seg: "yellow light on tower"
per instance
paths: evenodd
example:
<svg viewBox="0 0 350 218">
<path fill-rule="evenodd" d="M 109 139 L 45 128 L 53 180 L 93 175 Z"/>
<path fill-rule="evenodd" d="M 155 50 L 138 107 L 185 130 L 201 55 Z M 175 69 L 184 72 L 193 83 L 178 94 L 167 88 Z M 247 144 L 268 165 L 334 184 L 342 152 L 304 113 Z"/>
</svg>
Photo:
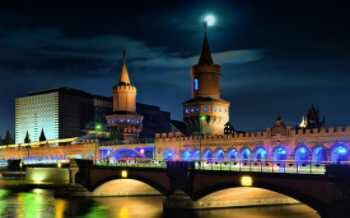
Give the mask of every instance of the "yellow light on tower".
<svg viewBox="0 0 350 218">
<path fill-rule="evenodd" d="M 253 184 L 253 178 L 250 176 L 242 176 L 240 180 L 241 186 L 247 187 L 251 187 Z"/>
<path fill-rule="evenodd" d="M 128 173 L 127 170 L 122 170 L 121 173 L 121 177 L 123 178 L 127 178 L 128 177 Z"/>
</svg>

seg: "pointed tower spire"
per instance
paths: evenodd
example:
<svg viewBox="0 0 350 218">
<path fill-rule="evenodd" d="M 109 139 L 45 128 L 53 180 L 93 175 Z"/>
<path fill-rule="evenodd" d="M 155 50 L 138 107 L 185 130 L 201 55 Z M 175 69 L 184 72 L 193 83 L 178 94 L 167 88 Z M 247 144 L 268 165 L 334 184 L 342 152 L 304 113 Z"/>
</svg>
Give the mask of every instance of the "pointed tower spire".
<svg viewBox="0 0 350 218">
<path fill-rule="evenodd" d="M 203 42 L 202 46 L 202 50 L 199 59 L 198 64 L 201 65 L 209 65 L 213 64 L 213 61 L 210 50 L 209 45 L 207 34 L 207 22 L 204 22 L 204 30 L 205 30 Z"/>
<path fill-rule="evenodd" d="M 123 51 L 122 63 L 122 67 L 120 75 L 119 85 L 130 85 L 131 83 L 130 84 L 129 74 L 127 69 L 126 60 L 126 50 Z"/>
</svg>

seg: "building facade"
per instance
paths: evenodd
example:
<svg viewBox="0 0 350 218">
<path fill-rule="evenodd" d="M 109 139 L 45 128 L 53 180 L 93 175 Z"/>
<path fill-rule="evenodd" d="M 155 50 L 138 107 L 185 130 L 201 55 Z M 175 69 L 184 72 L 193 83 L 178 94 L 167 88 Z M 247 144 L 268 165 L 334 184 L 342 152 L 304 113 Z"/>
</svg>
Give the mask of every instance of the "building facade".
<svg viewBox="0 0 350 218">
<path fill-rule="evenodd" d="M 186 123 L 189 134 L 204 134 L 209 135 L 224 134 L 224 126 L 229 120 L 229 110 L 230 104 L 228 101 L 221 99 L 220 82 L 220 65 L 214 64 L 210 50 L 207 36 L 207 32 L 205 32 L 201 53 L 197 64 L 192 67 L 192 98 L 183 103 L 183 110 L 184 122 Z"/>
<path fill-rule="evenodd" d="M 350 161 L 350 127 L 326 128 L 326 127 L 310 129 L 304 128 L 293 128 L 289 126 L 285 126 L 281 119 L 276 119 L 275 123 L 272 128 L 268 128 L 260 132 L 253 132 L 235 133 L 223 135 L 185 136 L 178 132 L 157 134 L 155 141 L 156 159 L 163 160 L 180 160 L 193 161 L 198 160 L 218 162 L 229 161 L 287 161 L 303 163 L 305 162 L 322 163 L 328 161 L 335 163 L 339 162 Z"/>
<path fill-rule="evenodd" d="M 234 162 L 265 163 L 272 161 L 278 164 L 290 161 L 294 163 L 316 165 L 326 162 L 341 163 L 350 161 L 350 127 L 326 127 L 324 118 L 320 119 L 319 110 L 312 106 L 304 117 L 299 126 L 287 126 L 279 115 L 271 127 L 258 132 L 245 132 L 235 130 L 229 121 L 229 113 L 230 103 L 221 98 L 220 85 L 220 66 L 214 63 L 210 52 L 207 33 L 205 33 L 201 53 L 197 64 L 192 67 L 192 95 L 190 99 L 183 103 L 183 121 L 170 121 L 170 113 L 161 111 L 159 107 L 136 103 L 137 88 L 131 84 L 124 56 L 118 84 L 113 88 L 113 100 L 106 98 L 95 99 L 84 94 L 63 94 L 59 91 L 50 91 L 27 96 L 16 100 L 16 142 L 21 143 L 25 137 L 27 131 L 35 138 L 39 138 L 40 131 L 44 128 L 47 139 L 62 138 L 78 136 L 84 123 L 91 118 L 96 111 L 100 111 L 100 117 L 107 112 L 112 111 L 106 116 L 107 124 L 111 130 L 117 132 L 121 138 L 126 140 L 119 144 L 114 142 L 98 143 L 94 141 L 78 141 L 65 145 L 65 149 L 71 149 L 70 153 L 63 153 L 62 159 L 81 153 L 82 158 L 98 155 L 103 159 L 114 160 L 141 158 L 163 160 L 223 162 L 227 161 Z M 6 158 L 24 158 L 26 150 L 7 147 L 0 150 L 0 155 Z M 154 142 L 147 144 L 134 140 L 140 137 L 154 137 Z M 55 154 L 50 152 L 40 153 L 38 148 L 35 155 L 42 155 L 49 160 Z M 58 152 L 57 148 L 52 147 L 52 151 Z M 99 146 L 99 154 L 95 153 Z M 50 150 L 50 145 L 44 148 Z"/>
<path fill-rule="evenodd" d="M 44 132 L 47 140 L 64 139 L 64 138 L 77 137 L 85 134 L 86 125 L 90 122 L 95 122 L 95 120 L 102 120 L 106 112 L 110 110 L 111 106 L 108 100 L 100 96 L 95 96 L 80 90 L 63 87 L 63 88 L 48 90 L 41 92 L 32 93 L 26 96 L 17 98 L 15 104 L 16 116 L 16 144 L 24 143 L 24 139 L 28 133 L 31 142 L 39 141 L 39 138 L 42 131 Z"/>
<path fill-rule="evenodd" d="M 46 137 L 49 139 L 59 139 L 59 92 L 51 92 L 49 93 L 45 93 L 17 98 L 15 102 L 15 138 L 16 144 L 23 143 L 27 133 L 27 131 L 33 141 L 39 140 L 40 134 L 42 129 L 44 129 Z"/>
<path fill-rule="evenodd" d="M 220 91 L 219 78 L 220 66 L 213 63 L 208 43 L 207 34 L 205 33 L 202 49 L 198 63 L 192 67 L 192 98 L 183 104 L 184 119 L 188 132 L 184 134 L 184 131 L 175 131 L 168 133 L 161 133 L 156 135 L 155 142 L 155 158 L 160 160 L 207 161 L 221 162 L 226 161 L 277 161 L 307 162 L 320 163 L 325 161 L 338 162 L 350 161 L 350 128 L 339 127 L 337 128 L 325 128 L 325 119 L 319 119 L 319 110 L 312 106 L 304 117 L 299 126 L 295 127 L 287 126 L 280 116 L 277 117 L 273 126 L 262 131 L 258 132 L 250 132 L 236 131 L 229 122 L 229 109 L 230 103 L 220 98 Z"/>
</svg>

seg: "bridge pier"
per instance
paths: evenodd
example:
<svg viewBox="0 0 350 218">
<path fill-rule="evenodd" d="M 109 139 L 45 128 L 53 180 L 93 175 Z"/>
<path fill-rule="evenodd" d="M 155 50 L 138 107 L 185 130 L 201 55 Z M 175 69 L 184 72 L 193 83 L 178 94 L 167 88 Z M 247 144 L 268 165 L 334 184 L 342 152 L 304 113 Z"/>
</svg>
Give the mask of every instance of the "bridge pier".
<svg viewBox="0 0 350 218">
<path fill-rule="evenodd" d="M 327 204 L 327 205 L 323 210 L 319 211 L 319 213 L 321 216 L 321 218 L 348 218 L 349 216 L 349 212 L 350 200 L 346 200 L 342 201 L 335 201 L 331 203 Z"/>
<path fill-rule="evenodd" d="M 163 201 L 163 210 L 169 210 L 188 209 L 194 209 L 195 207 L 195 203 L 191 198 L 191 197 L 184 192 L 180 190 L 176 190 L 174 193 L 166 197 Z"/>
<path fill-rule="evenodd" d="M 75 181 L 76 175 L 79 171 L 79 167 L 75 159 L 71 159 L 69 165 L 69 176 L 70 184 L 72 185 L 76 184 L 76 179 Z"/>
</svg>

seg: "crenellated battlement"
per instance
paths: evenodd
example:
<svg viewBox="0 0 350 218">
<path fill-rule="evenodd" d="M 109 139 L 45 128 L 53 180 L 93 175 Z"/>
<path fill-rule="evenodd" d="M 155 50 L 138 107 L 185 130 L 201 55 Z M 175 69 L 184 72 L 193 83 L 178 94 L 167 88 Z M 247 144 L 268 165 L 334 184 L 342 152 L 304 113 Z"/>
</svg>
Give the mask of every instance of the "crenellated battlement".
<svg viewBox="0 0 350 218">
<path fill-rule="evenodd" d="M 327 127 L 329 128 L 325 128 L 305 129 L 292 129 L 291 133 L 295 136 L 311 136 L 309 137 L 318 136 L 333 136 L 346 135 L 350 136 L 350 127 Z"/>
<path fill-rule="evenodd" d="M 297 129 L 288 127 L 285 135 L 281 134 L 277 135 L 273 135 L 271 129 L 269 128 L 264 131 L 252 132 L 236 133 L 229 135 L 203 135 L 201 138 L 203 140 L 221 140 L 225 139 L 230 140 L 239 139 L 254 140 L 271 139 L 275 137 L 297 138 L 302 137 L 331 137 L 329 138 L 343 136 L 350 138 L 350 127 L 336 127 L 308 129 Z M 199 140 L 200 136 L 185 136 L 179 132 L 174 133 L 157 133 L 155 137 L 157 141 L 158 140 L 164 140 L 169 141 L 174 140 L 178 141 L 179 140 L 187 141 L 194 140 Z"/>
<path fill-rule="evenodd" d="M 137 92 L 137 90 L 135 86 L 129 85 L 120 85 L 116 87 L 115 86 L 114 91 L 119 92 Z"/>
</svg>

